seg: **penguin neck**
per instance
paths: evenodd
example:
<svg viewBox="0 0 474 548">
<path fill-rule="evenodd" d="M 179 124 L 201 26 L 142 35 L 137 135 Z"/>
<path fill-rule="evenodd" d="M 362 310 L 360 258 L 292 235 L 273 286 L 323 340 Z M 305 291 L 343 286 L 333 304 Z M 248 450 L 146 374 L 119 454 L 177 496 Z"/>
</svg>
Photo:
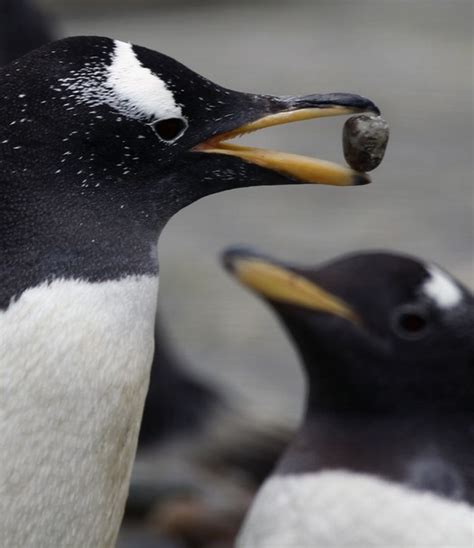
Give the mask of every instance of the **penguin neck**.
<svg viewBox="0 0 474 548">
<path fill-rule="evenodd" d="M 474 450 L 474 421 L 471 415 L 461 413 L 441 415 L 421 414 L 392 415 L 352 411 L 338 412 L 307 410 L 302 425 L 292 444 L 283 457 L 277 469 L 279 473 L 286 474 L 340 470 L 373 475 L 425 491 L 431 491 L 442 496 L 463 500 L 474 504 L 474 475 L 468 461 Z"/>
<path fill-rule="evenodd" d="M 158 276 L 157 243 L 160 232 L 173 213 L 160 200 L 160 193 L 152 189 L 148 193 L 121 188 L 115 192 L 96 183 L 97 187 L 82 189 L 72 181 L 56 180 L 49 181 L 43 185 L 37 181 L 12 180 L 1 192 L 0 207 L 1 252 L 10 259 L 1 264 L 0 310 L 6 308 L 13 298 L 18 298 L 25 289 L 56 279 L 78 279 L 96 282 L 145 275 Z"/>
<path fill-rule="evenodd" d="M 397 391 L 405 396 L 402 386 L 392 390 L 392 386 L 362 383 L 368 367 L 378 367 L 377 356 L 383 353 L 357 339 L 351 341 L 346 354 L 342 344 L 340 349 L 341 361 L 324 347 L 324 341 L 319 345 L 300 331 L 293 332 L 306 374 L 308 390 L 304 417 L 301 428 L 294 441 L 282 459 L 278 469 L 282 473 L 317 472 L 327 470 L 344 470 L 374 475 L 422 490 L 428 490 L 449 498 L 460 498 L 474 504 L 474 474 L 468 462 L 474 451 L 474 416 L 471 410 L 448 405 L 436 405 L 434 400 L 409 398 L 408 394 L 398 402 L 396 398 Z M 366 356 L 367 362 L 353 363 L 353 354 Z"/>
</svg>

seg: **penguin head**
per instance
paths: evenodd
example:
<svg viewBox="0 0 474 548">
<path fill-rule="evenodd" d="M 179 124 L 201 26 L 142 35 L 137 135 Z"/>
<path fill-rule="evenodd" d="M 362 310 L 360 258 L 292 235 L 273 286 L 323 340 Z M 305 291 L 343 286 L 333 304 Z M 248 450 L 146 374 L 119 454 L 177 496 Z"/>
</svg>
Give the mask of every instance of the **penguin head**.
<svg viewBox="0 0 474 548">
<path fill-rule="evenodd" d="M 358 95 L 335 93 L 298 97 L 278 97 L 237 92 L 219 86 L 190 70 L 170 57 L 148 49 L 108 38 L 92 37 L 74 37 L 50 43 L 2 69 L 0 90 L 3 100 L 0 109 L 0 145 L 8 159 L 8 176 L 40 172 L 49 183 L 77 188 L 82 196 L 102 194 L 111 200 L 133 191 L 142 206 L 160 195 L 160 218 L 168 217 L 182 207 L 203 196 L 234 187 L 297 182 L 316 182 L 339 185 L 366 184 L 368 177 L 351 169 L 302 157 L 229 144 L 224 141 L 241 134 L 272 125 L 308 118 L 365 111 L 379 111 L 372 102 Z"/>
<path fill-rule="evenodd" d="M 224 254 L 224 264 L 241 282 L 266 300 L 274 310 L 290 334 L 302 359 L 309 382 L 309 407 L 316 409 L 410 412 L 415 409 L 436 411 L 440 409 L 474 410 L 474 296 L 450 275 L 437 266 L 407 256 L 382 252 L 367 252 L 345 256 L 320 267 L 303 267 L 287 264 L 246 250 L 232 249 Z"/>
</svg>

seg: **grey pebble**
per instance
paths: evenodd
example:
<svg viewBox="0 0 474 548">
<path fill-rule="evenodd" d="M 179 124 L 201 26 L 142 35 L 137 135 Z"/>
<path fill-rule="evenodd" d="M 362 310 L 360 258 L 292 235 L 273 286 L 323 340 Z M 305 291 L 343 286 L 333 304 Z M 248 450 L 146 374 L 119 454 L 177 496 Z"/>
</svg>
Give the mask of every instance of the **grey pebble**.
<svg viewBox="0 0 474 548">
<path fill-rule="evenodd" d="M 381 116 L 373 114 L 362 114 L 351 117 L 345 122 L 343 130 L 343 148 L 344 156 L 349 166 L 355 170 L 362 172 L 370 171 L 379 166 L 384 156 L 389 137 L 389 128 L 388 124 Z"/>
</svg>

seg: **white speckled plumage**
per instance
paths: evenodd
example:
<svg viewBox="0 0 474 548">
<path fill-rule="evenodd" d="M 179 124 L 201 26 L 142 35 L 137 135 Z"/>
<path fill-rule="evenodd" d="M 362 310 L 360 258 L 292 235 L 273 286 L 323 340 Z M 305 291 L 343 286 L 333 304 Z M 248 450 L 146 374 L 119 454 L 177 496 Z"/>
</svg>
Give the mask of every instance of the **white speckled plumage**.
<svg viewBox="0 0 474 548">
<path fill-rule="evenodd" d="M 326 471 L 317 473 L 280 476 L 272 476 L 261 489 L 247 517 L 237 543 L 237 548 L 472 548 L 474 544 L 474 509 L 464 503 L 447 500 L 430 493 L 422 493 L 372 476 L 341 471 Z"/>
<path fill-rule="evenodd" d="M 97 283 L 74 280 L 59 280 L 26 290 L 6 311 L 0 312 L 0 445 L 1 455 L 0 478 L 0 547 L 46 548 L 59 547 L 104 548 L 113 546 L 123 513 L 152 359 L 154 322 L 158 284 L 158 277 L 142 276 Z"/>
<path fill-rule="evenodd" d="M 147 115 L 156 119 L 181 117 L 182 113 L 181 107 L 176 104 L 174 97 L 164 81 L 156 75 L 152 73 L 150 69 L 141 65 L 134 52 L 131 44 L 116 40 L 113 60 L 108 70 L 107 86 L 114 90 L 116 100 L 122 105 L 122 110 L 128 111 L 132 115 Z"/>
<path fill-rule="evenodd" d="M 182 109 L 176 102 L 173 94 L 162 79 L 156 75 L 148 68 L 143 66 L 137 58 L 131 44 L 115 40 L 113 54 L 110 64 L 100 62 L 86 66 L 67 77 L 59 80 L 61 87 L 78 101 L 93 107 L 103 104 L 107 104 L 115 109 L 118 114 L 131 118 L 144 121 L 148 119 L 158 120 L 167 118 L 182 117 Z"/>
</svg>

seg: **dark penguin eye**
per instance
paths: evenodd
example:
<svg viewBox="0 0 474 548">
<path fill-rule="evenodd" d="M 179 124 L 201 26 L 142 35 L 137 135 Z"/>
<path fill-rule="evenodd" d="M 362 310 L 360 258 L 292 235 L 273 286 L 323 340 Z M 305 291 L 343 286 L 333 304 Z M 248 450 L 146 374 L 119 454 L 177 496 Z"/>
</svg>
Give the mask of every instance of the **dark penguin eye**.
<svg viewBox="0 0 474 548">
<path fill-rule="evenodd" d="M 153 129 L 160 139 L 167 142 L 171 142 L 177 139 L 184 133 L 187 128 L 187 122 L 182 118 L 167 118 L 169 119 L 164 119 L 153 122 L 151 125 Z"/>
<path fill-rule="evenodd" d="M 392 322 L 392 328 L 398 336 L 407 339 L 419 339 L 425 336 L 428 330 L 428 317 L 425 311 L 416 306 L 403 306 L 396 310 L 393 315 Z"/>
</svg>

